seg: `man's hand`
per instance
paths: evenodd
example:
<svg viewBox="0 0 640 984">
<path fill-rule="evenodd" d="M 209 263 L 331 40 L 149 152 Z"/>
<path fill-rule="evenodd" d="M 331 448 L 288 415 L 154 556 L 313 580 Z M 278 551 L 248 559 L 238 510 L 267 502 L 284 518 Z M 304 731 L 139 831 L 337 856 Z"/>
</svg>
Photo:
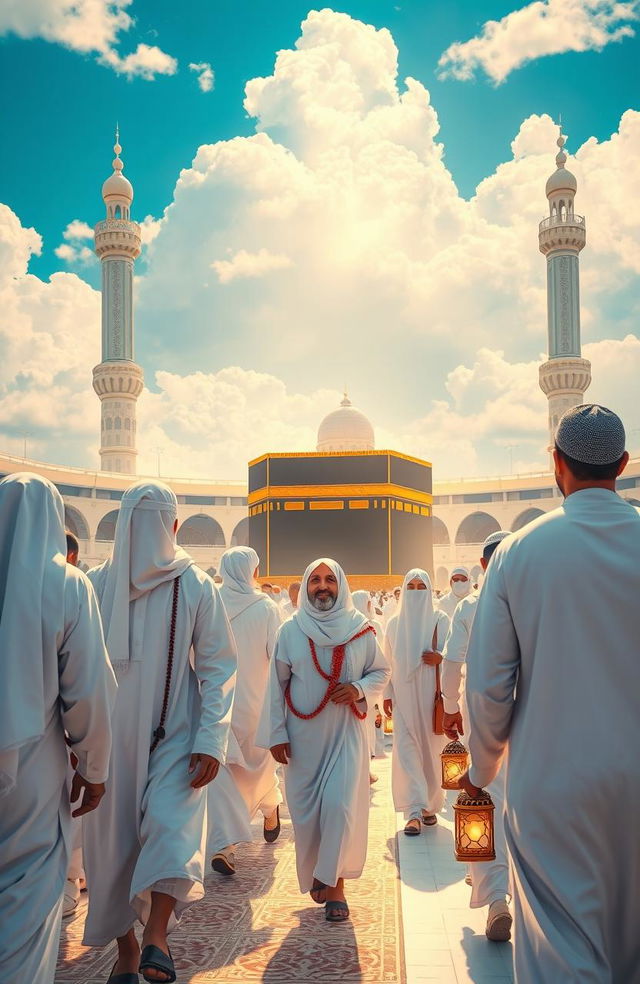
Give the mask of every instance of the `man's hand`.
<svg viewBox="0 0 640 984">
<path fill-rule="evenodd" d="M 445 711 L 443 719 L 443 726 L 445 735 L 451 740 L 457 740 L 460 735 L 464 735 L 462 716 L 459 711 L 451 714 Z"/>
<path fill-rule="evenodd" d="M 279 764 L 287 765 L 289 760 L 291 757 L 291 750 L 290 743 L 282 743 L 272 746 L 270 750 L 273 757 Z"/>
<path fill-rule="evenodd" d="M 346 683 L 336 685 L 331 694 L 330 701 L 336 704 L 352 704 L 360 699 L 359 690 L 352 684 Z"/>
<path fill-rule="evenodd" d="M 393 704 L 392 699 L 386 697 L 383 701 L 383 707 L 384 713 L 387 717 L 391 717 L 392 715 Z"/>
<path fill-rule="evenodd" d="M 443 658 L 442 654 L 436 651 L 427 650 L 422 653 L 422 660 L 424 664 L 431 666 L 436 666 L 441 663 Z"/>
<path fill-rule="evenodd" d="M 204 787 L 216 777 L 219 769 L 220 763 L 217 759 L 209 755 L 195 753 L 191 755 L 189 767 L 189 775 L 196 773 L 190 784 L 193 789 Z"/>
<path fill-rule="evenodd" d="M 104 783 L 92 783 L 86 780 L 80 773 L 76 771 L 73 776 L 70 799 L 73 804 L 79 799 L 81 792 L 83 793 L 82 800 L 79 806 L 72 814 L 73 818 L 82 816 L 96 809 L 105 793 L 106 788 Z"/>
<path fill-rule="evenodd" d="M 475 798 L 483 791 L 481 787 L 478 787 L 471 783 L 469 779 L 469 773 L 467 770 L 460 778 L 458 782 L 458 788 L 463 789 L 470 797 Z"/>
</svg>

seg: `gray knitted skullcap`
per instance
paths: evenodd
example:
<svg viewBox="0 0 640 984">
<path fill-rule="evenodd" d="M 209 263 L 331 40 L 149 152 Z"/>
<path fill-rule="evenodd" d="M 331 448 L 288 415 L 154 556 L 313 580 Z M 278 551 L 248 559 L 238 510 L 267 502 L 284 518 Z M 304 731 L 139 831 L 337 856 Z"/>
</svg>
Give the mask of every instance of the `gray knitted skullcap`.
<svg viewBox="0 0 640 984">
<path fill-rule="evenodd" d="M 625 431 L 621 419 L 612 411 L 605 407 L 595 404 L 587 404 L 574 407 L 565 412 L 558 425 L 555 438 L 557 448 L 576 461 L 587 464 L 600 465 L 612 464 L 621 458 L 625 450 Z"/>
<path fill-rule="evenodd" d="M 505 538 L 510 535 L 510 531 L 498 530 L 488 536 L 485 540 L 483 544 L 483 550 L 488 547 L 501 542 Z"/>
</svg>

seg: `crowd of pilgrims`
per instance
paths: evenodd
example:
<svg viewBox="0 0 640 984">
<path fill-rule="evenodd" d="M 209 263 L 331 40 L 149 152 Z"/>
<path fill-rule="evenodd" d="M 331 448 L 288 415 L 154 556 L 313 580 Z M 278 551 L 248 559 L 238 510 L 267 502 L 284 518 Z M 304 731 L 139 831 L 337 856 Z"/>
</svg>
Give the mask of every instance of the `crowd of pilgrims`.
<svg viewBox="0 0 640 984">
<path fill-rule="evenodd" d="M 366 863 L 372 759 L 385 754 L 384 734 L 393 731 L 391 777 L 394 808 L 404 815 L 403 835 L 426 838 L 446 806 L 439 759 L 446 741 L 465 735 L 472 761 L 459 786 L 473 798 L 486 788 L 495 803 L 495 859 L 467 866 L 471 907 L 487 907 L 486 936 L 492 941 L 508 941 L 515 921 L 515 973 L 518 984 L 633 984 L 640 981 L 640 773 L 637 750 L 640 685 L 640 515 L 615 492 L 615 480 L 627 461 L 622 423 L 610 410 L 592 404 L 566 413 L 556 434 L 555 467 L 564 505 L 515 534 L 498 530 L 482 544 L 481 583 L 473 583 L 466 568 L 454 568 L 447 593 L 434 592 L 427 570 L 413 568 L 393 591 L 352 591 L 338 562 L 320 557 L 287 589 L 259 580 L 259 557 L 251 547 L 233 547 L 222 555 L 219 576 L 212 580 L 176 542 L 177 500 L 162 482 L 140 481 L 122 496 L 111 558 L 85 576 L 78 568 L 78 541 L 64 529 L 64 502 L 53 485 L 35 474 L 13 474 L 0 483 L 0 984 L 52 984 L 62 921 L 89 891 L 83 943 L 98 947 L 118 941 L 110 984 L 177 980 L 168 937 L 187 908 L 203 897 L 205 869 L 218 873 L 209 892 L 242 875 L 242 845 L 253 841 L 252 820 L 261 818 L 263 840 L 272 845 L 280 836 L 283 795 L 293 827 L 299 886 L 334 924 L 352 918 L 344 884 L 360 876 Z M 434 695 L 444 698 L 444 734 L 433 733 Z"/>
</svg>

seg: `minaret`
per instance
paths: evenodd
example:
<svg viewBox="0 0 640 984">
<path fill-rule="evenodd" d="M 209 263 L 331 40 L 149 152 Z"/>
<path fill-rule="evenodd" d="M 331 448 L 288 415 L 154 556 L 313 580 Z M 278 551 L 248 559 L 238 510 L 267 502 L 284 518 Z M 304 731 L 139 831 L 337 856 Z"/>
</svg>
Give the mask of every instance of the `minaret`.
<svg viewBox="0 0 640 984">
<path fill-rule="evenodd" d="M 100 453 L 102 470 L 134 475 L 136 471 L 136 402 L 143 388 L 143 371 L 134 361 L 133 330 L 133 265 L 141 250 L 140 226 L 130 220 L 130 209 L 133 198 L 133 186 L 122 173 L 124 165 L 120 157 L 119 133 L 116 128 L 115 158 L 113 162 L 113 173 L 104 183 L 102 192 L 107 218 L 95 225 L 95 251 L 102 264 L 102 362 L 93 369 L 93 387 L 101 401 L 101 436 Z"/>
<path fill-rule="evenodd" d="M 574 199 L 577 188 L 576 177 L 564 167 L 567 159 L 564 149 L 565 140 L 560 132 L 557 142 L 559 152 L 556 157 L 557 169 L 547 181 L 546 188 L 550 215 L 539 224 L 539 249 L 547 258 L 548 351 L 549 359 L 539 368 L 539 385 L 548 398 L 550 439 L 552 447 L 558 421 L 566 409 L 583 403 L 583 395 L 591 381 L 591 363 L 581 357 L 579 284 L 579 254 L 586 244 L 585 217 L 574 214 Z"/>
</svg>

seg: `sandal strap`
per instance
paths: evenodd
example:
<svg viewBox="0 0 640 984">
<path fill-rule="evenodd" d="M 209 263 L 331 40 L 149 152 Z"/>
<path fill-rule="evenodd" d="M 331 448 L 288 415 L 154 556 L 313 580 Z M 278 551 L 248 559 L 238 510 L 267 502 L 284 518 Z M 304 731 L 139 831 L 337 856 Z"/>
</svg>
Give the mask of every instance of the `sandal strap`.
<svg viewBox="0 0 640 984">
<path fill-rule="evenodd" d="M 144 947 L 142 951 L 140 960 L 139 971 L 144 974 L 144 969 L 153 969 L 165 973 L 168 977 L 167 984 L 176 981 L 175 967 L 170 952 L 167 956 L 159 947 L 151 944 Z"/>
</svg>

